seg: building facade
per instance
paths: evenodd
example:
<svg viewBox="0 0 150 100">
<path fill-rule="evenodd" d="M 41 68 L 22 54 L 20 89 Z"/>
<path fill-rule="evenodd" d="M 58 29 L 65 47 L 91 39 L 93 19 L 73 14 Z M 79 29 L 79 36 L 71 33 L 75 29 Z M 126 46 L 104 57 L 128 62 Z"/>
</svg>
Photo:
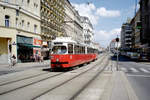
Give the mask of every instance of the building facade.
<svg viewBox="0 0 150 100">
<path fill-rule="evenodd" d="M 84 43 L 83 38 L 83 29 L 81 20 L 81 16 L 79 15 L 78 11 L 76 11 L 74 7 L 73 7 L 69 1 L 70 0 L 65 0 L 65 19 L 64 23 L 65 35 L 66 36 L 72 37 L 72 39 L 80 43 Z"/>
<path fill-rule="evenodd" d="M 82 16 L 83 32 L 84 42 L 84 43 L 89 45 L 93 45 L 92 42 L 93 44 L 93 39 L 94 35 L 93 31 L 93 27 L 88 17 L 86 17 Z"/>
<path fill-rule="evenodd" d="M 129 51 L 131 50 L 132 46 L 132 34 L 131 34 L 132 32 L 132 28 L 129 22 L 125 22 L 127 23 L 122 24 L 121 31 L 121 46 L 122 50 Z"/>
<path fill-rule="evenodd" d="M 5 64 L 10 63 L 10 59 L 12 55 L 15 55 L 17 59 L 18 62 L 26 62 L 28 58 L 29 61 L 30 56 L 34 56 L 34 54 L 40 54 L 40 48 L 41 42 L 40 31 L 41 33 L 40 26 L 40 0 L 1 0 L 0 3 L 0 18 L 1 22 L 0 25 L 0 46 L 1 44 L 0 53 L 0 64 L 3 63 Z"/>
<path fill-rule="evenodd" d="M 136 14 L 133 19 L 132 19 L 130 23 L 132 28 L 132 50 L 135 52 L 139 51 L 141 48 L 141 35 L 140 28 L 142 28 L 138 25 L 141 23 L 140 18 L 140 10 L 138 10 Z"/>
<path fill-rule="evenodd" d="M 140 0 L 140 5 L 141 19 L 141 25 L 142 23 L 141 27 L 142 25 L 141 32 L 141 40 L 143 51 L 144 52 L 148 54 L 149 54 L 150 57 L 150 0 Z"/>
<path fill-rule="evenodd" d="M 41 0 L 41 7 L 40 11 L 41 17 L 41 37 L 43 42 L 42 44 L 42 48 L 41 52 L 43 57 L 45 58 L 43 59 L 49 59 L 49 54 L 51 50 L 51 40 L 55 39 L 57 37 L 64 36 L 64 30 L 63 26 L 64 18 L 64 0 Z"/>
<path fill-rule="evenodd" d="M 64 11 L 64 0 L 41 0 L 41 11 L 40 9 L 41 13 L 41 34 L 42 40 L 48 42 L 46 41 L 50 41 L 55 38 L 61 36 L 63 36 L 63 30 L 64 14 L 65 16 Z"/>
<path fill-rule="evenodd" d="M 70 0 L 65 0 L 65 15 L 64 26 L 65 32 L 65 36 L 71 37 L 73 37 L 71 38 L 75 40 L 76 34 L 74 32 L 74 26 L 75 28 L 74 23 L 74 16 L 75 18 L 74 14 L 75 16 L 74 8 L 69 1 Z"/>
</svg>

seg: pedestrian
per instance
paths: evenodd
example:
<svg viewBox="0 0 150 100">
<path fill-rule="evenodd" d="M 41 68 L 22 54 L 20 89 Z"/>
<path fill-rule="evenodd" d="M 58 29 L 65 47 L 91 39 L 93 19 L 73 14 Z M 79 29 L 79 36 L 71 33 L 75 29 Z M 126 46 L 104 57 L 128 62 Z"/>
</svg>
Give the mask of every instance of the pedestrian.
<svg viewBox="0 0 150 100">
<path fill-rule="evenodd" d="M 38 55 L 38 62 L 40 62 L 40 55 Z"/>
<path fill-rule="evenodd" d="M 38 62 L 38 54 L 35 54 L 35 61 Z"/>
<path fill-rule="evenodd" d="M 40 61 L 43 62 L 43 55 L 41 55 Z"/>
<path fill-rule="evenodd" d="M 11 58 L 11 64 L 13 67 L 16 63 L 16 58 L 14 54 L 13 55 Z"/>
</svg>

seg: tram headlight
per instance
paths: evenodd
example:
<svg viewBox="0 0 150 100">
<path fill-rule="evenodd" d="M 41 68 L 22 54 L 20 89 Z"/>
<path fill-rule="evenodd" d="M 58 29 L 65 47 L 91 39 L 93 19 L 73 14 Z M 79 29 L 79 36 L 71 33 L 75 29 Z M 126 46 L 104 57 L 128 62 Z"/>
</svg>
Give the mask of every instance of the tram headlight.
<svg viewBox="0 0 150 100">
<path fill-rule="evenodd" d="M 72 56 L 70 56 L 70 59 L 72 59 Z"/>
<path fill-rule="evenodd" d="M 56 62 L 59 62 L 59 59 L 56 59 Z"/>
</svg>

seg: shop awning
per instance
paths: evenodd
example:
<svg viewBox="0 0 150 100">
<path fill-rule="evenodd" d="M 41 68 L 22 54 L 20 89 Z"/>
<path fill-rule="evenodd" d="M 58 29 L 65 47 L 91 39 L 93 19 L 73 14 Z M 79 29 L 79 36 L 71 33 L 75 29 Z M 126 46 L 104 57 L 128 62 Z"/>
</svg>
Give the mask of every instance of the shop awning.
<svg viewBox="0 0 150 100">
<path fill-rule="evenodd" d="M 24 46 L 32 48 L 42 48 L 40 46 L 36 46 L 31 44 L 27 44 L 23 43 L 25 44 L 19 43 L 17 44 L 20 46 Z"/>
</svg>

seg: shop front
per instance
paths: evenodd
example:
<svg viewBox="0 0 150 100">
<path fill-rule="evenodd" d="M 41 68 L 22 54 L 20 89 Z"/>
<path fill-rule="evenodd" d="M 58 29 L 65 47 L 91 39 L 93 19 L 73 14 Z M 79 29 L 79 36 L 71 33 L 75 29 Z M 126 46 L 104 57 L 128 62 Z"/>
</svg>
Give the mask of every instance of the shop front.
<svg viewBox="0 0 150 100">
<path fill-rule="evenodd" d="M 34 60 L 32 59 L 31 58 L 33 55 L 33 46 L 34 48 L 33 43 L 33 38 L 32 37 L 28 37 L 17 35 L 17 54 L 18 62 L 21 63 L 26 62 L 30 62 Z"/>
<path fill-rule="evenodd" d="M 33 38 L 33 57 L 35 61 L 39 61 L 41 59 L 42 55 L 41 54 L 41 50 L 42 40 L 38 38 Z"/>
</svg>

